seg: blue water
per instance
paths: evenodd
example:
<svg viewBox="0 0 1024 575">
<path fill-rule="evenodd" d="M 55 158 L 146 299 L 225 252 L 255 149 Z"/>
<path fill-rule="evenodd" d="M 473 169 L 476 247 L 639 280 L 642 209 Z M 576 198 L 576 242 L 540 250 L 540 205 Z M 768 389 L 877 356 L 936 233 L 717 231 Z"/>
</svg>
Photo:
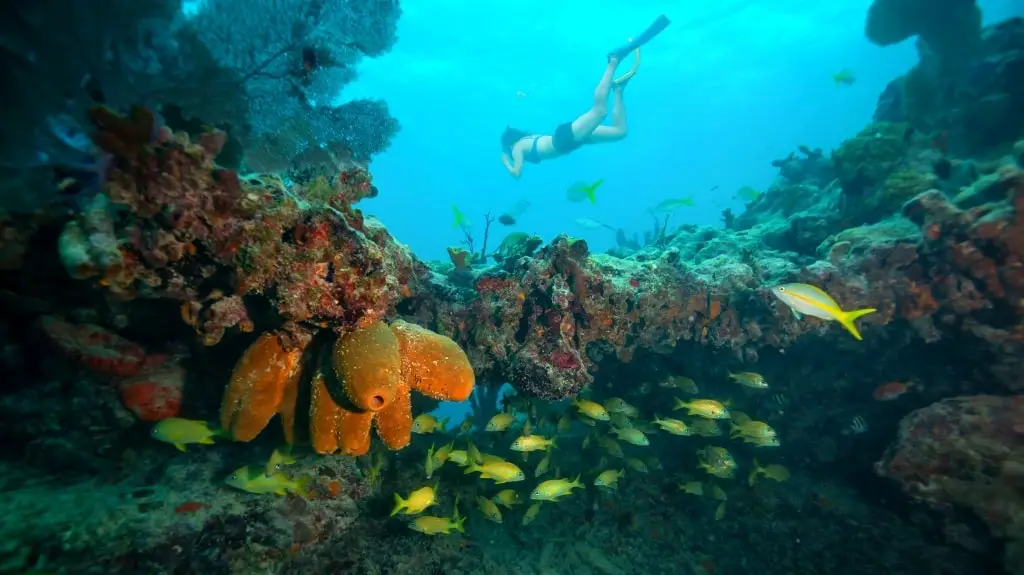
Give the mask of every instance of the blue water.
<svg viewBox="0 0 1024 575">
<path fill-rule="evenodd" d="M 345 88 L 342 98 L 384 97 L 403 126 L 389 151 L 376 157 L 371 167 L 382 194 L 359 207 L 383 218 L 391 232 L 424 259 L 446 259 L 445 246 L 460 244 L 462 232 L 452 227 L 452 203 L 469 216 L 479 237 L 487 210 L 496 216 L 523 197 L 533 203 L 515 230 L 539 234 L 547 240 L 563 231 L 586 239 L 596 251 L 614 246 L 612 231 L 580 229 L 573 221 L 582 216 L 641 233 L 652 225 L 647 210 L 665 198 L 694 195 L 697 206 L 675 213 L 673 223 L 718 224 L 723 208 L 742 209 L 734 191 L 746 184 L 763 189 L 777 175 L 770 161 L 784 157 L 801 144 L 828 150 L 869 123 L 878 95 L 889 82 L 917 62 L 913 41 L 886 48 L 875 47 L 863 35 L 867 1 L 733 0 L 710 2 L 595 0 L 524 0 L 498 3 L 463 0 L 404 1 L 397 42 L 391 53 L 361 64 L 361 80 Z M 673 23 L 642 51 L 642 66 L 626 91 L 630 135 L 625 141 L 582 149 L 556 161 L 527 166 L 518 182 L 501 167 L 498 139 L 506 124 L 544 133 L 588 110 L 608 52 L 663 12 Z M 564 190 L 575 181 L 605 178 L 596 206 L 568 202 Z M 986 24 L 1024 13 L 1020 0 L 981 0 Z M 835 86 L 830 75 L 849 68 L 858 80 L 852 85 Z M 508 228 L 492 232 L 492 241 L 499 241 Z"/>
</svg>

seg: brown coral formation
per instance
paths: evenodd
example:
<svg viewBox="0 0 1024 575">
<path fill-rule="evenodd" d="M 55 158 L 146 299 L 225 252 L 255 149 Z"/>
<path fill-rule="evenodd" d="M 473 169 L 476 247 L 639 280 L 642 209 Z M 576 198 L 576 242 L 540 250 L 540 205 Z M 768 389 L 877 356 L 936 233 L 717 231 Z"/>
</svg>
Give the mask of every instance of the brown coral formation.
<svg viewBox="0 0 1024 575">
<path fill-rule="evenodd" d="M 991 530 L 992 535 L 1007 541 L 1007 566 L 1012 573 L 1024 573 L 1024 470 L 1024 397 L 971 396 L 947 399 L 907 415 L 900 423 L 899 436 L 876 465 L 876 473 L 898 482 L 910 496 L 945 511 L 952 511 L 953 507 L 969 509 Z M 949 514 L 949 521 L 955 521 L 955 515 Z"/>
<path fill-rule="evenodd" d="M 327 322 L 340 328 L 355 328 L 392 315 L 395 304 L 418 288 L 426 269 L 374 219 L 365 217 L 352 204 L 375 190 L 364 170 L 350 169 L 330 179 L 319 177 L 306 188 L 286 189 L 277 177 L 255 175 L 242 177 L 213 163 L 228 137 L 221 131 L 208 132 L 194 139 L 155 124 L 155 116 L 137 108 L 126 118 L 102 107 L 92 113 L 97 129 L 92 138 L 113 157 L 102 198 L 110 198 L 70 223 L 61 252 L 74 269 L 89 269 L 88 275 L 115 299 L 154 298 L 179 300 L 182 319 L 197 330 L 205 344 L 214 345 L 228 329 L 253 330 L 255 322 L 241 297 L 248 294 L 269 296 L 278 315 L 289 321 L 321 325 Z M 98 257 L 94 255 L 96 244 L 115 246 Z M 128 213 L 127 217 L 110 217 L 114 210 Z"/>
<path fill-rule="evenodd" d="M 310 351 L 310 339 L 282 338 L 281 334 L 265 333 L 249 348 L 237 364 L 225 392 L 221 408 L 221 424 L 237 441 L 248 441 L 256 437 L 275 415 L 280 415 L 288 443 L 296 442 L 296 410 L 304 404 L 300 400 L 305 353 L 311 351 L 313 370 L 309 377 L 309 439 L 315 451 L 325 454 L 340 452 L 347 455 L 363 455 L 369 450 L 371 426 L 390 449 L 401 449 L 409 443 L 412 425 L 411 390 L 436 399 L 450 401 L 466 401 L 474 388 L 475 376 L 467 356 L 453 340 L 397 319 L 391 326 L 378 322 L 342 335 L 329 348 Z"/>
</svg>

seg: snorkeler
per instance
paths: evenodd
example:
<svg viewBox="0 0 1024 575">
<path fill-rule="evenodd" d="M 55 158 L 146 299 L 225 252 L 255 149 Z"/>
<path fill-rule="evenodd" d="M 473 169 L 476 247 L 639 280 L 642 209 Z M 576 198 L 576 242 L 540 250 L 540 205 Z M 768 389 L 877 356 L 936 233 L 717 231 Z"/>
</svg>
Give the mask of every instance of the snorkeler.
<svg viewBox="0 0 1024 575">
<path fill-rule="evenodd" d="M 626 114 L 623 92 L 632 74 L 627 74 L 617 80 L 613 77 L 620 60 L 615 56 L 610 56 L 604 73 L 595 90 L 593 107 L 574 120 L 559 125 L 552 135 L 529 133 L 507 126 L 501 137 L 502 162 L 514 179 L 520 176 L 524 163 L 538 163 L 570 153 L 585 144 L 607 143 L 621 140 L 627 136 Z M 612 126 L 601 125 L 608 112 L 607 99 L 612 94 Z"/>
</svg>

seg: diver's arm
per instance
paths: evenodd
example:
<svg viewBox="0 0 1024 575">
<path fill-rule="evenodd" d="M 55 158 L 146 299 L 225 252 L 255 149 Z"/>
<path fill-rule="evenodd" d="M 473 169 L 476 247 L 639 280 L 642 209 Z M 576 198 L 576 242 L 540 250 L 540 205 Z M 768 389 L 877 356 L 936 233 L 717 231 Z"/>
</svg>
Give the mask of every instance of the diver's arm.
<svg viewBox="0 0 1024 575">
<path fill-rule="evenodd" d="M 513 178 L 518 178 L 521 174 L 523 163 L 523 153 L 520 147 L 513 147 L 511 159 L 507 154 L 502 153 L 502 162 Z"/>
</svg>

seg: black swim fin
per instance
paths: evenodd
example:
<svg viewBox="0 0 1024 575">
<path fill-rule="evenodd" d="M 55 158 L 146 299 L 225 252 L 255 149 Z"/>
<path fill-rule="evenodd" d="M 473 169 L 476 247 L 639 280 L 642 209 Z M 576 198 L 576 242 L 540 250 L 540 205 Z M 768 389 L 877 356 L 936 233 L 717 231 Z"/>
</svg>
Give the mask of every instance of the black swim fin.
<svg viewBox="0 0 1024 575">
<path fill-rule="evenodd" d="M 608 59 L 615 58 L 622 60 L 631 52 L 647 43 L 662 31 L 669 25 L 670 21 L 665 15 L 660 15 L 643 33 L 636 37 L 626 44 L 625 44 L 608 53 Z"/>
</svg>

